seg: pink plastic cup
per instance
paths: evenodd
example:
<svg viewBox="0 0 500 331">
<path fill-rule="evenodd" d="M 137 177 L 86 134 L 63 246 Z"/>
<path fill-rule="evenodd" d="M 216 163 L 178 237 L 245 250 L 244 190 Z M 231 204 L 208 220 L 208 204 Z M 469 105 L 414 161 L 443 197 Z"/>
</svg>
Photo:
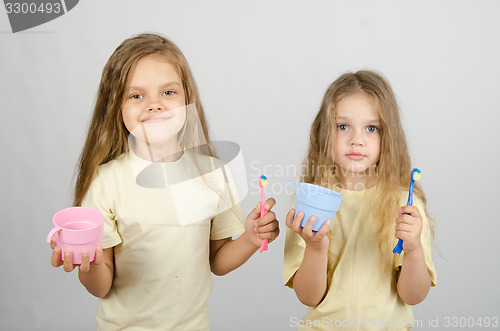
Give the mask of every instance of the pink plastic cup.
<svg viewBox="0 0 500 331">
<path fill-rule="evenodd" d="M 53 216 L 53 222 L 54 226 L 47 236 L 47 241 L 49 244 L 53 235 L 57 244 L 61 249 L 61 260 L 64 260 L 64 252 L 70 249 L 73 253 L 73 264 L 81 264 L 81 252 L 85 250 L 89 252 L 90 261 L 94 261 L 96 248 L 100 245 L 100 240 L 102 236 L 104 217 L 100 212 L 92 208 L 80 207 L 72 207 L 61 210 Z"/>
</svg>

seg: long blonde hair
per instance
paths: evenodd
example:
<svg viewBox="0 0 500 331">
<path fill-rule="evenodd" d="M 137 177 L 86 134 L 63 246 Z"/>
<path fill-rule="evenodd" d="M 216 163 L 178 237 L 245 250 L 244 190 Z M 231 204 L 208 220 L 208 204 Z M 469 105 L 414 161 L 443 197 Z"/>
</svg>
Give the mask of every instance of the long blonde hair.
<svg viewBox="0 0 500 331">
<path fill-rule="evenodd" d="M 129 147 L 128 140 L 129 133 L 123 123 L 121 111 L 124 98 L 124 90 L 131 70 L 138 61 L 145 56 L 153 54 L 159 54 L 166 57 L 176 68 L 181 79 L 185 95 L 185 105 L 195 104 L 198 118 L 202 128 L 207 154 L 212 155 L 211 144 L 206 120 L 200 100 L 198 89 L 186 59 L 178 47 L 168 39 L 158 34 L 141 34 L 134 37 L 127 39 L 120 44 L 108 60 L 103 70 L 96 101 L 86 141 L 78 163 L 77 170 L 78 175 L 75 187 L 74 206 L 80 206 L 96 173 L 98 166 L 115 159 L 123 153 L 128 152 Z M 184 130 L 196 130 L 196 128 L 190 128 L 191 122 L 188 115 Z"/>
<path fill-rule="evenodd" d="M 347 73 L 342 75 L 330 85 L 325 94 L 319 111 L 312 125 L 310 135 L 310 141 L 302 177 L 304 182 L 330 187 L 336 186 L 339 179 L 335 164 L 334 151 L 336 132 L 336 108 L 338 103 L 343 97 L 358 93 L 366 93 L 374 98 L 378 106 L 380 119 L 381 149 L 380 157 L 377 167 L 377 181 L 376 194 L 372 206 L 375 217 L 379 222 L 379 229 L 377 236 L 380 254 L 389 254 L 395 242 L 394 233 L 394 222 L 402 190 L 407 189 L 410 181 L 411 162 L 404 132 L 402 126 L 399 108 L 392 88 L 383 76 L 372 71 L 360 71 L 353 73 Z M 414 192 L 421 200 L 427 215 L 425 194 L 419 185 L 415 183 Z"/>
</svg>

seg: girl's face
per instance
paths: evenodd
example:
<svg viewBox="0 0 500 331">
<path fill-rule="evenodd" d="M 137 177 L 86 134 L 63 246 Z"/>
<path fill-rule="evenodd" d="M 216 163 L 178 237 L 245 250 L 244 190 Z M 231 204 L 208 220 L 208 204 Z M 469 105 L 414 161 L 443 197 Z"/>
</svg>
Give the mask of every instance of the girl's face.
<svg viewBox="0 0 500 331">
<path fill-rule="evenodd" d="M 157 54 L 151 54 L 140 59 L 131 70 L 125 89 L 124 100 L 122 107 L 122 117 L 126 128 L 136 139 L 134 150 L 139 156 L 152 156 L 152 150 L 163 155 L 178 152 L 177 135 L 183 127 L 186 117 L 185 96 L 181 80 L 174 66 L 164 56 Z"/>
<path fill-rule="evenodd" d="M 380 156 L 381 145 L 380 126 L 380 118 L 377 104 L 372 96 L 366 93 L 356 93 L 344 97 L 337 103 L 336 118 L 336 136 L 334 156 L 335 162 L 340 169 L 338 169 L 341 183 L 348 186 L 359 184 L 372 184 L 376 176 L 375 168 Z M 357 189 L 362 189 L 369 188 L 365 186 Z"/>
</svg>

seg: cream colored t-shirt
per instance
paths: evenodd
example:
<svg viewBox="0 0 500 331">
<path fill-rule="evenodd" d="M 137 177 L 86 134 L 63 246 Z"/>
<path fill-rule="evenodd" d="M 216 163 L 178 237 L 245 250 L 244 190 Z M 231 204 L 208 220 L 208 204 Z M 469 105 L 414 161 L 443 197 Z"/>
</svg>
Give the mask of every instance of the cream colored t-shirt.
<svg viewBox="0 0 500 331">
<path fill-rule="evenodd" d="M 209 240 L 216 240 L 234 236 L 244 232 L 243 219 L 239 204 L 228 210 L 226 200 L 238 201 L 230 193 L 237 195 L 228 168 L 225 176 L 220 168 L 208 175 L 211 189 L 198 177 L 192 176 L 194 170 L 191 158 L 186 153 L 176 162 L 151 164 L 132 153 L 128 153 L 100 167 L 82 205 L 100 210 L 105 216 L 104 232 L 101 242 L 103 248 L 114 247 L 115 274 L 111 289 L 107 296 L 101 299 L 97 313 L 97 326 L 99 330 L 209 330 L 208 299 L 212 286 L 209 258 Z M 137 178 L 145 169 L 150 172 L 148 180 L 159 187 L 137 184 Z M 213 162 L 212 158 L 203 155 L 200 160 Z"/>
<path fill-rule="evenodd" d="M 395 278 L 388 275 L 390 279 L 381 280 L 380 258 L 378 254 L 378 246 L 374 234 L 377 228 L 368 208 L 375 192 L 376 187 L 363 191 L 354 191 L 335 189 L 344 196 L 340 207 L 327 234 L 330 240 L 328 259 L 327 295 L 317 307 L 309 307 L 304 318 L 297 317 L 290 320 L 291 324 L 301 330 L 408 330 L 413 322 L 412 309 L 398 297 Z M 287 228 L 284 261 L 284 284 L 292 288 L 294 275 L 300 266 L 304 255 L 305 243 L 302 238 L 291 230 Z M 414 204 L 422 214 L 423 226 L 421 237 L 426 262 L 434 287 L 436 280 L 436 272 L 431 256 L 431 238 L 428 220 L 425 215 L 422 203 L 419 199 L 414 199 Z M 392 253 L 386 257 L 395 270 L 401 266 L 403 253 L 394 262 Z M 402 193 L 400 205 L 405 205 L 407 194 Z"/>
</svg>

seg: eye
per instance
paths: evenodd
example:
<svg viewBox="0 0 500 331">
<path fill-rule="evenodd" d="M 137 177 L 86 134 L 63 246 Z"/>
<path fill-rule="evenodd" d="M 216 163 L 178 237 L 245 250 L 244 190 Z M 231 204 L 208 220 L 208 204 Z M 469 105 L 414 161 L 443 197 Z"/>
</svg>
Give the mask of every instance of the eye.
<svg viewBox="0 0 500 331">
<path fill-rule="evenodd" d="M 348 125 L 344 124 L 339 124 L 338 126 L 337 124 L 337 129 L 341 131 L 346 131 L 348 129 Z"/>
<path fill-rule="evenodd" d="M 175 91 L 169 90 L 168 90 L 164 92 L 164 95 L 170 96 L 175 94 Z"/>
<path fill-rule="evenodd" d="M 142 97 L 142 95 L 138 94 L 132 94 L 130 97 L 130 99 L 141 99 Z"/>
<path fill-rule="evenodd" d="M 374 133 L 378 131 L 378 128 L 375 126 L 371 125 L 367 127 L 367 131 L 371 133 Z"/>
</svg>

